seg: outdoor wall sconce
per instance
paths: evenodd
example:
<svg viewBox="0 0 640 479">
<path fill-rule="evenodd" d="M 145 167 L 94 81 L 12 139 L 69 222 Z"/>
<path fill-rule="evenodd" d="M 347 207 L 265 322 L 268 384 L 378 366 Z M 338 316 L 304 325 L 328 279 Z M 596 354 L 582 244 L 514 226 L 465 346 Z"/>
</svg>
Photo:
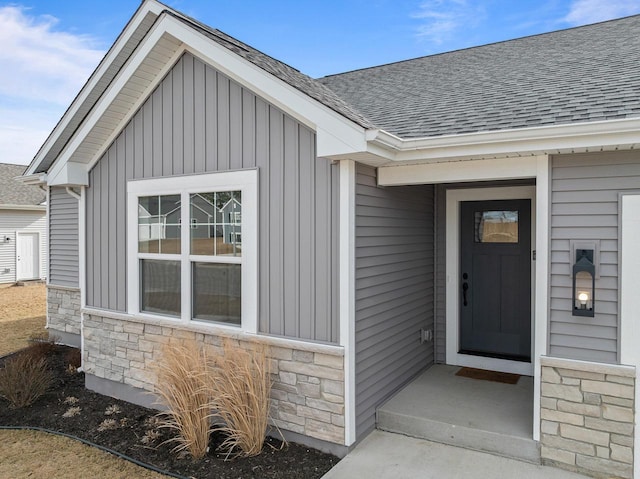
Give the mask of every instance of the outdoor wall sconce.
<svg viewBox="0 0 640 479">
<path fill-rule="evenodd" d="M 576 261 L 573 267 L 573 285 L 572 289 L 573 305 L 573 309 L 572 314 L 575 316 L 594 317 L 595 272 L 594 257 L 594 250 L 588 249 L 576 249 Z"/>
</svg>

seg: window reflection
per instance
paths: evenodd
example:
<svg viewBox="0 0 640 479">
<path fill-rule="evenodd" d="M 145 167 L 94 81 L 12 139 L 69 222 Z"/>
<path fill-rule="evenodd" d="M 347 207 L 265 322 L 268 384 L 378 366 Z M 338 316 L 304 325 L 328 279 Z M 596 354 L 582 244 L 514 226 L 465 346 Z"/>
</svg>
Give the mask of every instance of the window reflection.
<svg viewBox="0 0 640 479">
<path fill-rule="evenodd" d="M 138 204 L 138 230 L 139 252 L 145 253 L 179 254 L 181 250 L 180 239 L 181 214 L 180 201 L 180 195 L 165 195 L 157 196 L 140 197 Z"/>
<path fill-rule="evenodd" d="M 191 255 L 222 256 L 241 256 L 242 250 L 242 202 L 241 191 L 226 191 L 224 192 L 198 193 L 190 195 L 191 241 Z"/>
<path fill-rule="evenodd" d="M 482 211 L 480 212 L 475 212 L 475 243 L 518 243 L 518 211 Z"/>
</svg>

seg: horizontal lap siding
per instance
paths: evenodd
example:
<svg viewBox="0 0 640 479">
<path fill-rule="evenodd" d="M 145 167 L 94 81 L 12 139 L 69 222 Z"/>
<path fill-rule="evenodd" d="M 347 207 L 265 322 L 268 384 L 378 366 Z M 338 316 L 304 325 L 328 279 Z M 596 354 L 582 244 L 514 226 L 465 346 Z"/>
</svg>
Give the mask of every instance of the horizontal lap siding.
<svg viewBox="0 0 640 479">
<path fill-rule="evenodd" d="M 552 160 L 551 251 L 550 324 L 550 354 L 554 356 L 613 363 L 617 362 L 618 346 L 618 290 L 619 286 L 618 241 L 619 236 L 618 219 L 619 192 L 640 190 L 640 153 L 632 151 L 555 156 Z M 570 258 L 570 240 L 600 240 L 600 278 L 596 279 L 595 306 L 595 318 L 589 318 L 572 316 L 572 282 L 570 272 L 575 259 Z"/>
<path fill-rule="evenodd" d="M 58 286 L 79 287 L 79 266 L 78 217 L 78 200 L 67 193 L 65 187 L 53 187 L 50 189 L 49 204 L 49 282 Z"/>
<path fill-rule="evenodd" d="M 356 392 L 357 436 L 361 437 L 375 426 L 375 408 L 415 374 L 433 362 L 433 348 L 431 343 L 420 344 L 419 329 L 433 329 L 434 268 L 433 239 L 433 186 L 391 187 L 376 187 L 376 169 L 358 164 L 356 186 Z"/>
<path fill-rule="evenodd" d="M 90 306 L 125 312 L 127 303 L 126 262 L 126 185 L 127 180 L 252 168 L 259 168 L 259 329 L 264 333 L 311 340 L 338 342 L 337 307 L 337 230 L 338 170 L 329 161 L 315 158 L 315 133 L 227 77 L 187 53 L 179 61 L 143 105 L 90 173 L 90 187 L 87 192 L 87 301 Z"/>
<path fill-rule="evenodd" d="M 39 260 L 40 270 L 40 278 L 46 278 L 47 274 L 47 224 L 45 211 L 4 210 L 0 210 L 0 283 L 10 283 L 16 281 L 16 251 L 17 245 L 16 232 L 38 232 L 40 241 L 40 256 Z M 9 238 L 7 242 L 3 240 Z"/>
</svg>

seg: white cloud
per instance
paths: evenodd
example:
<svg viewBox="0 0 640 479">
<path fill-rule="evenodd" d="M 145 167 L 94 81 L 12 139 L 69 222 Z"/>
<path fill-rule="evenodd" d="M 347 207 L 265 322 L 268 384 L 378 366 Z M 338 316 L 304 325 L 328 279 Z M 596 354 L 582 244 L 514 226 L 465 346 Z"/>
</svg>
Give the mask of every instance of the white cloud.
<svg viewBox="0 0 640 479">
<path fill-rule="evenodd" d="M 478 2 L 470 2 L 467 0 L 427 0 L 420 5 L 419 11 L 413 14 L 411 17 L 425 21 L 418 28 L 418 36 L 435 44 L 440 45 L 449 40 L 461 29 L 477 24 L 485 15 L 483 6 Z"/>
<path fill-rule="evenodd" d="M 0 106 L 0 162 L 19 164 L 28 164 L 45 140 L 55 125 L 61 113 L 59 108 L 51 107 L 47 108 L 40 105 L 34 105 L 33 107 L 11 108 Z"/>
<path fill-rule="evenodd" d="M 51 16 L 31 16 L 27 8 L 13 5 L 0 7 L 0 65 L 0 145 L 0 162 L 26 163 L 30 160 L 99 62 L 105 52 L 96 46 L 97 42 L 89 36 L 54 30 L 58 20 Z"/>
<path fill-rule="evenodd" d="M 584 25 L 640 13 L 640 2 L 636 0 L 574 0 L 570 7 L 570 11 L 564 19 L 564 21 L 572 25 Z"/>
</svg>

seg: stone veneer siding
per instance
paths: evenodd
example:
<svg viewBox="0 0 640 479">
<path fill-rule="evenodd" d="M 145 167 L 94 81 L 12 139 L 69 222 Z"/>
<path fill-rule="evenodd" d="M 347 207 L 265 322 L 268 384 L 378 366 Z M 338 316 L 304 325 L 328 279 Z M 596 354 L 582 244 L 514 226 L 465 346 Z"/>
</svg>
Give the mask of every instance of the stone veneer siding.
<svg viewBox="0 0 640 479">
<path fill-rule="evenodd" d="M 541 413 L 541 456 L 544 463 L 597 477 L 632 479 L 633 472 L 635 368 L 551 358 L 542 358 Z"/>
<path fill-rule="evenodd" d="M 264 343 L 269 346 L 273 383 L 271 395 L 272 401 L 272 417 L 279 428 L 339 445 L 345 445 L 344 366 L 343 348 L 310 343 L 288 341 L 265 336 L 251 336 L 241 333 L 225 332 L 224 335 L 238 342 L 241 347 L 248 348 L 254 343 Z M 159 359 L 162 346 L 171 340 L 195 340 L 210 347 L 214 350 L 222 346 L 223 336 L 208 332 L 206 327 L 195 325 L 187 327 L 167 325 L 167 321 L 159 322 L 127 318 L 105 317 L 85 313 L 83 330 L 84 338 L 84 350 L 83 365 L 85 372 L 94 376 L 153 392 L 156 380 L 152 364 Z"/>
<path fill-rule="evenodd" d="M 61 332 L 76 335 L 80 335 L 81 329 L 81 315 L 80 311 L 81 307 L 81 299 L 80 290 L 75 288 L 60 287 L 53 285 L 47 285 L 47 325 L 50 329 Z"/>
</svg>

